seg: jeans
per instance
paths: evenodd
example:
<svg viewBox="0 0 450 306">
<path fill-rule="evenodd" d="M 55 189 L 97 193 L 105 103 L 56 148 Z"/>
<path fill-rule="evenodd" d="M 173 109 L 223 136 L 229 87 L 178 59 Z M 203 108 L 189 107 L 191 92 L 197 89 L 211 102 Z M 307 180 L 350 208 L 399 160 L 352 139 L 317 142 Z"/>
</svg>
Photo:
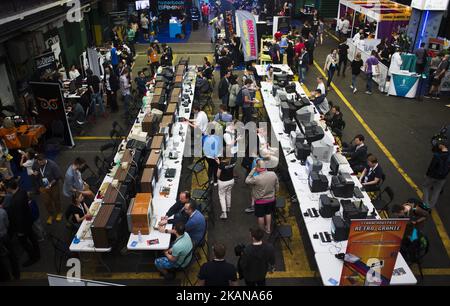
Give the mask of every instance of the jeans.
<svg viewBox="0 0 450 306">
<path fill-rule="evenodd" d="M 244 108 L 243 106 L 243 120 L 244 124 L 248 122 L 252 121 L 253 107 L 246 107 Z"/>
<path fill-rule="evenodd" d="M 327 86 L 328 88 L 331 84 L 334 74 L 336 70 L 336 68 L 332 65 L 331 65 L 328 71 L 328 77 Z"/>
<path fill-rule="evenodd" d="M 96 114 L 96 103 L 98 102 L 101 114 L 103 115 L 105 111 L 104 108 L 103 101 L 103 97 L 101 92 L 97 93 L 92 93 L 91 96 L 91 105 L 92 113 L 94 116 L 95 118 Z"/>
<path fill-rule="evenodd" d="M 341 67 L 342 69 L 343 67 L 342 71 L 343 70 L 342 72 L 345 77 L 345 72 L 347 65 L 347 57 L 343 58 L 340 58 L 338 66 L 338 70 L 337 72 L 339 76 L 341 72 Z"/>
<path fill-rule="evenodd" d="M 372 92 L 372 73 L 367 73 L 367 85 L 366 87 L 367 91 Z"/>
<path fill-rule="evenodd" d="M 218 193 L 222 212 L 226 213 L 227 211 L 231 206 L 231 201 L 232 189 L 234 185 L 234 179 L 232 179 L 228 181 L 224 181 L 218 180 Z"/>
<path fill-rule="evenodd" d="M 438 200 L 441 191 L 445 184 L 446 180 L 444 179 L 435 179 L 428 176 L 425 176 L 425 180 L 423 186 L 423 202 L 429 206 L 431 208 L 433 208 L 436 204 Z"/>
<path fill-rule="evenodd" d="M 130 94 L 125 94 L 123 97 L 125 112 L 125 114 L 128 114 L 129 112 L 130 103 L 132 102 L 133 98 Z"/>
<path fill-rule="evenodd" d="M 299 64 L 298 71 L 299 79 L 300 83 L 304 83 L 306 80 L 306 74 L 307 70 L 306 67 L 304 67 L 300 65 Z"/>
<path fill-rule="evenodd" d="M 236 107 L 230 107 L 230 113 L 233 117 L 235 119 L 239 119 L 239 106 L 234 106 Z"/>
<path fill-rule="evenodd" d="M 212 181 L 215 183 L 219 182 L 218 181 L 217 175 L 218 165 L 215 159 L 210 158 L 206 158 L 206 159 L 208 166 L 208 178 L 210 182 Z"/>
<path fill-rule="evenodd" d="M 356 88 L 356 81 L 357 75 L 353 74 L 352 75 L 352 84 L 353 88 Z"/>
<path fill-rule="evenodd" d="M 228 106 L 229 96 L 228 94 L 226 95 L 221 98 L 222 104 Z"/>
</svg>

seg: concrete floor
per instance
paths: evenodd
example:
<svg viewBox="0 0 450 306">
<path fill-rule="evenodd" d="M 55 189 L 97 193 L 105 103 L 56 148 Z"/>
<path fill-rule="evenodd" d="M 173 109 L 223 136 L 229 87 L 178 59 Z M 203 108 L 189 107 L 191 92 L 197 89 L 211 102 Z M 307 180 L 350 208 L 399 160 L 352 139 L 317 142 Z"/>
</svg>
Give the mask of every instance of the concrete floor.
<svg viewBox="0 0 450 306">
<path fill-rule="evenodd" d="M 442 126 L 449 123 L 450 109 L 445 106 L 449 101 L 426 100 L 422 102 L 386 96 L 376 92 L 368 98 L 362 91 L 365 82 L 361 76 L 358 80 L 359 93 L 353 95 L 349 90 L 350 75 L 345 78 L 335 76 L 335 84 L 400 165 L 416 184 L 420 185 L 431 155 L 429 142 L 430 138 Z M 304 228 L 298 207 L 292 204 L 288 210 L 289 222 L 294 228 L 294 240 L 290 243 L 295 255 L 290 255 L 283 246 L 276 244 L 277 254 L 276 273 L 269 278 L 268 285 L 321 285 L 320 280 L 314 275 L 315 265 L 309 239 L 303 234 Z M 104 257 L 105 262 L 113 269 L 113 274 L 108 273 L 96 262 L 95 258 L 84 258 L 83 275 L 99 280 L 131 285 L 167 285 L 157 274 L 152 264 L 153 254 L 146 254 L 139 260 L 139 255 L 120 252 L 127 239 L 125 234 L 114 251 Z M 248 189 L 243 183 L 245 172 L 239 166 L 237 170 L 240 177 L 233 192 L 233 204 L 230 217 L 226 222 L 218 219 L 219 206 L 216 195 L 213 200 L 215 216 L 210 216 L 216 222 L 209 221 L 208 242 L 213 243 L 219 241 L 224 243 L 228 250 L 226 258 L 229 262 L 236 263 L 237 259 L 234 255 L 233 249 L 236 244 L 249 242 L 248 228 L 256 224 L 255 216 L 242 213 L 249 203 Z M 450 225 L 450 199 L 447 182 L 446 189 L 439 202 L 437 211 L 439 217 L 435 217 L 427 223 L 425 230 L 431 241 L 431 249 L 424 262 L 425 274 L 424 285 L 443 285 L 450 284 L 450 259 L 446 247 Z M 341 106 L 347 124 L 343 139 L 348 141 L 355 135 L 362 132 L 366 137 L 369 150 L 377 156 L 387 176 L 386 184 L 395 190 L 395 203 L 417 195 L 415 191 L 405 180 L 351 112 L 334 90 L 329 95 L 329 99 Z M 203 56 L 211 55 L 212 49 L 206 38 L 205 27 L 192 34 L 188 44 L 171 44 L 175 54 L 175 63 L 182 57 L 190 56 L 191 64 L 201 65 Z M 53 248 L 48 239 L 41 243 L 42 258 L 40 262 L 24 271 L 21 282 L 8 284 L 30 285 L 46 284 L 46 273 L 56 273 L 53 261 Z M 74 149 L 64 150 L 55 159 L 64 171 L 73 159 L 78 156 L 84 157 L 92 168 L 94 157 L 99 154 L 99 147 L 110 140 L 77 140 Z M 108 118 L 88 127 L 86 136 L 108 137 L 112 122 L 116 120 L 125 126 L 120 112 Z M 315 57 L 319 66 L 323 66 L 324 60 L 330 49 L 337 46 L 337 42 L 328 36 L 323 46 L 316 48 Z M 63 223 L 45 227 L 47 232 L 55 235 L 69 242 L 71 237 Z M 138 46 L 138 55 L 134 69 L 135 73 L 146 65 L 145 50 L 147 46 Z M 315 89 L 315 76 L 320 74 L 316 67 L 311 67 L 305 84 L 309 90 Z M 184 171 L 182 189 L 191 187 L 191 177 Z M 441 218 L 443 226 L 435 226 Z M 181 284 L 179 279 L 169 285 Z M 215 105 L 219 104 L 215 91 Z M 195 278 L 197 266 L 191 274 Z M 42 221 L 46 217 L 42 208 Z"/>
</svg>

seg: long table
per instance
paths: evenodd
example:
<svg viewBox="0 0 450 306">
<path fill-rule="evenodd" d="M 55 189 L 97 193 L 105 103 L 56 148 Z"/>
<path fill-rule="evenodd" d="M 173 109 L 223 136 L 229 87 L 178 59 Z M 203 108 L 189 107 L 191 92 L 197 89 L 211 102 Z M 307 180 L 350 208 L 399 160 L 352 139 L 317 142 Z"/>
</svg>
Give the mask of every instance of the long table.
<svg viewBox="0 0 450 306">
<path fill-rule="evenodd" d="M 178 149 L 179 153 L 178 159 L 174 160 L 168 158 L 168 152 L 164 152 L 164 171 L 169 168 L 173 168 L 177 169 L 175 177 L 169 180 L 163 176 L 159 180 L 156 186 L 156 190 L 160 190 L 161 186 L 170 187 L 170 193 L 163 197 L 158 191 L 152 201 L 155 216 L 164 216 L 171 205 L 175 203 L 180 182 L 183 153 L 186 141 L 186 135 L 188 128 L 181 123 L 175 123 L 172 129 L 172 136 L 170 141 L 179 143 Z M 70 251 L 75 252 L 98 253 L 106 253 L 111 252 L 112 248 L 95 248 L 90 229 L 90 228 L 95 219 L 96 214 L 100 208 L 102 203 L 102 199 L 98 197 L 100 192 L 104 192 L 106 188 L 112 181 L 119 166 L 117 163 L 105 177 L 98 192 L 95 197 L 94 202 L 91 204 L 93 216 L 92 220 L 84 220 L 80 226 L 70 246 Z M 130 234 L 129 242 L 127 247 L 131 250 L 163 250 L 168 248 L 170 243 L 170 234 L 161 233 L 156 230 L 152 230 L 149 235 L 142 235 L 142 243 L 138 243 L 134 249 L 131 245 L 132 241 L 138 241 L 137 235 Z M 142 112 L 139 112 L 127 138 L 119 146 L 119 150 L 114 157 L 114 161 L 121 160 L 124 153 L 127 141 L 131 136 L 133 130 L 139 128 L 147 112 L 151 111 L 149 104 L 143 106 Z M 188 78 L 192 78 L 191 87 L 189 112 L 184 107 L 180 107 L 179 117 L 189 118 L 191 114 L 195 85 L 196 74 L 194 66 L 189 66 Z M 153 239 L 159 239 L 159 244 L 147 246 L 146 241 Z M 152 94 L 150 89 L 147 96 L 151 97 Z M 183 135 L 179 132 L 184 130 Z M 166 227 L 170 229 L 171 225 Z M 180 140 L 184 137 L 184 141 Z"/>
<path fill-rule="evenodd" d="M 286 160 L 288 170 L 298 201 L 310 240 L 315 254 L 320 254 L 321 259 L 327 256 L 328 260 L 316 260 L 324 285 L 328 286 L 333 284 L 327 281 L 331 277 L 339 281 L 342 266 L 329 264 L 335 261 L 334 254 L 345 253 L 347 246 L 347 241 L 324 243 L 319 239 L 315 239 L 313 235 L 323 232 L 331 232 L 331 218 L 323 218 L 319 216 L 318 218 L 306 217 L 303 214 L 309 208 L 314 208 L 319 209 L 319 198 L 321 194 L 325 194 L 330 195 L 330 191 L 319 193 L 312 193 L 309 187 L 307 170 L 306 166 L 302 165 L 292 152 L 289 136 L 284 133 L 284 126 L 279 114 L 279 108 L 276 104 L 275 98 L 272 94 L 272 83 L 266 82 L 261 82 L 261 92 L 274 135 L 276 136 Z M 400 279 L 395 279 L 400 276 L 393 276 L 390 284 L 415 284 L 417 281 L 400 253 L 395 268 L 403 268 L 407 274 L 402 275 Z M 380 218 L 369 197 L 366 192 L 363 192 L 364 198 L 360 200 L 368 207 L 369 212 L 375 211 L 374 218 Z M 331 181 L 330 168 L 330 163 L 323 163 L 322 173 Z M 295 82 L 297 92 L 303 97 L 307 96 L 298 82 Z M 341 165 L 339 169 L 349 173 L 353 172 L 349 164 Z M 356 176 L 352 176 L 355 186 L 362 187 L 361 184 Z M 314 118 L 320 125 L 324 125 L 320 120 L 320 116 L 317 111 Z M 329 130 L 325 130 L 325 137 L 331 137 L 334 144 L 334 138 Z M 334 153 L 336 152 L 338 146 L 335 146 Z M 299 131 L 298 125 L 296 130 Z"/>
</svg>

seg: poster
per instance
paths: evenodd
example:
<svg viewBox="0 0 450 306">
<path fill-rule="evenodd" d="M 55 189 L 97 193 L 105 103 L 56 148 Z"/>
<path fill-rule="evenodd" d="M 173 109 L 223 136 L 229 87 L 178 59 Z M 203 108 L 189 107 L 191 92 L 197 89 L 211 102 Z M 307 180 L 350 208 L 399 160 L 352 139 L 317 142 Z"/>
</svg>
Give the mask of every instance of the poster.
<svg viewBox="0 0 450 306">
<path fill-rule="evenodd" d="M 392 275 L 408 220 L 406 219 L 365 219 L 363 220 L 351 220 L 349 236 L 340 283 L 341 286 L 385 286 L 390 284 L 390 280 Z"/>
<path fill-rule="evenodd" d="M 242 49 L 244 56 L 245 61 L 257 60 L 258 56 L 258 51 L 256 22 L 252 13 L 246 11 L 240 10 L 236 10 L 236 17 L 237 21 L 240 31 Z"/>
<path fill-rule="evenodd" d="M 233 18 L 234 14 L 233 11 L 226 11 L 224 14 L 224 22 L 226 37 L 227 39 L 231 39 L 233 36 L 235 32 L 234 26 L 234 22 Z"/>
<path fill-rule="evenodd" d="M 158 9 L 159 11 L 170 10 L 184 10 L 185 6 L 185 4 L 184 0 L 159 0 L 158 3 Z"/>
<path fill-rule="evenodd" d="M 35 62 L 37 71 L 41 74 L 45 73 L 47 71 L 52 71 L 56 70 L 56 59 L 55 55 L 53 51 L 52 51 L 45 53 L 35 58 Z"/>
<path fill-rule="evenodd" d="M 56 83 L 30 82 L 30 85 L 34 94 L 37 110 L 38 112 L 37 121 L 45 126 L 50 137 L 60 134 L 63 139 L 63 145 L 70 146 L 74 146 L 74 143 L 67 118 L 62 93 L 60 89 L 60 85 Z"/>
</svg>

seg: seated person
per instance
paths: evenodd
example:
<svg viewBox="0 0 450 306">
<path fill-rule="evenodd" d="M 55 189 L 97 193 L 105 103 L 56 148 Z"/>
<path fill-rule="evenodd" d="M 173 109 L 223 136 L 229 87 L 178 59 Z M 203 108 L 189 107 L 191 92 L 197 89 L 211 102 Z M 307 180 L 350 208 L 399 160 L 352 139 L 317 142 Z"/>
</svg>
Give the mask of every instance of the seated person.
<svg viewBox="0 0 450 306">
<path fill-rule="evenodd" d="M 75 192 L 72 196 L 72 201 L 71 205 L 67 208 L 66 213 L 65 215 L 67 220 L 70 221 L 78 228 L 81 223 L 86 219 L 88 219 L 88 220 L 93 217 L 92 216 L 89 212 L 89 208 L 88 207 L 84 201 L 84 197 L 82 193 L 80 192 Z"/>
<path fill-rule="evenodd" d="M 161 219 L 159 223 L 159 226 L 164 226 L 167 224 L 175 224 L 180 222 L 184 224 L 188 221 L 188 216 L 185 212 L 184 208 L 186 204 L 194 200 L 191 200 L 189 191 L 182 191 L 184 192 L 180 192 L 178 201 L 176 201 L 176 203 L 170 207 L 165 216 L 161 217 Z M 170 219 L 169 218 L 173 216 L 173 217 L 174 218 Z"/>
<path fill-rule="evenodd" d="M 165 279 L 175 279 L 175 273 L 169 271 L 169 270 L 186 267 L 190 262 L 192 257 L 192 252 L 193 246 L 191 238 L 187 232 L 185 232 L 185 227 L 183 223 L 177 223 L 174 227 L 173 232 L 176 237 L 175 241 L 170 249 L 164 251 L 164 257 L 156 258 L 154 263 L 156 268 L 162 273 Z"/>
<path fill-rule="evenodd" d="M 219 107 L 219 112 L 215 115 L 214 120 L 214 121 L 219 123 L 224 122 L 224 123 L 231 122 L 233 119 L 232 115 L 227 112 L 227 106 L 223 104 L 222 103 Z"/>
<path fill-rule="evenodd" d="M 85 112 L 83 106 L 77 101 L 73 101 L 75 102 L 70 103 L 67 109 L 69 113 L 68 119 L 69 121 L 70 126 L 77 127 L 85 121 Z"/>
<path fill-rule="evenodd" d="M 369 155 L 367 159 L 367 167 L 363 171 L 360 178 L 360 181 L 366 192 L 376 191 L 378 190 L 381 183 L 382 183 L 383 173 L 381 166 L 379 166 L 377 158 L 373 155 Z"/>
<path fill-rule="evenodd" d="M 331 130 L 333 134 L 339 137 L 342 137 L 342 131 L 344 127 L 343 115 L 340 111 L 340 107 L 336 105 L 333 105 L 330 110 L 331 111 L 327 112 L 324 116 L 320 116 L 324 119 L 327 125 Z"/>
<path fill-rule="evenodd" d="M 209 82 L 208 79 L 203 76 L 203 73 L 199 72 L 197 76 L 195 87 L 195 93 L 197 94 L 198 91 L 198 94 L 203 94 L 207 93 L 211 91 L 211 87 Z"/>
<path fill-rule="evenodd" d="M 426 220 L 429 218 L 430 213 L 420 205 L 420 201 L 413 199 L 408 199 L 405 203 L 401 204 L 394 204 L 391 211 L 392 213 L 392 217 L 397 218 L 410 218 L 410 227 L 415 227 L 419 229 L 422 229 Z M 406 230 L 409 232 L 411 231 Z"/>
<path fill-rule="evenodd" d="M 312 97 L 312 102 L 316 107 L 320 114 L 325 114 L 330 110 L 329 103 L 324 93 L 323 95 L 321 89 L 317 89 L 314 91 L 314 95 Z"/>
<path fill-rule="evenodd" d="M 365 168 L 367 164 L 367 147 L 364 142 L 365 139 L 363 135 L 360 134 L 355 136 L 353 140 L 354 145 L 344 148 L 342 154 L 349 159 L 349 163 L 354 172 L 362 172 Z"/>
</svg>

